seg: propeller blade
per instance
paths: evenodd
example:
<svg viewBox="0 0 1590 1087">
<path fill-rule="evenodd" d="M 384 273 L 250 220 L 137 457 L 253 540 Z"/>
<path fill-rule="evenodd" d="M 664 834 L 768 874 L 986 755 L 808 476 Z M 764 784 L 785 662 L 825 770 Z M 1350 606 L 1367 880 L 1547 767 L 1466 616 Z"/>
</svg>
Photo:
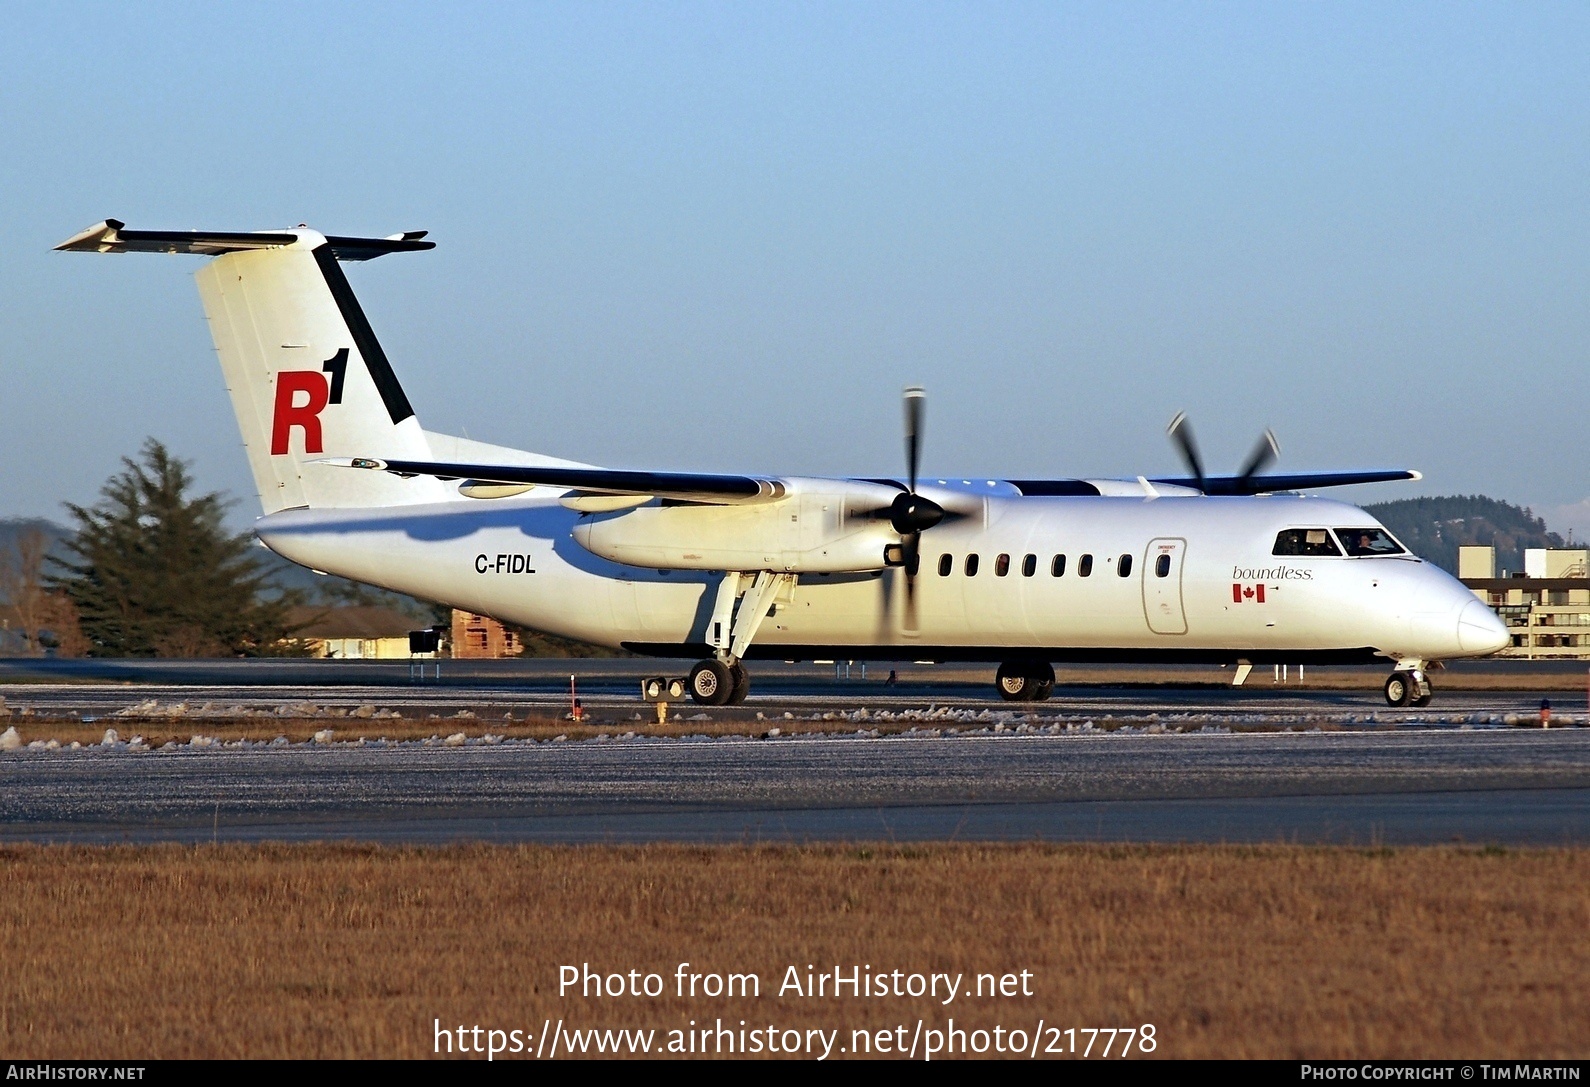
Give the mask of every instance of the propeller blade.
<svg viewBox="0 0 1590 1087">
<path fill-rule="evenodd" d="M 917 385 L 904 389 L 904 422 L 906 455 L 908 471 L 908 491 L 915 493 L 919 468 L 921 445 L 925 421 L 925 390 Z"/>
<path fill-rule="evenodd" d="M 896 597 L 900 590 L 897 572 L 891 566 L 879 580 L 879 606 L 876 627 L 878 644 L 887 644 L 894 632 L 893 620 Z"/>
<path fill-rule="evenodd" d="M 914 636 L 920 632 L 916 601 L 916 578 L 920 563 L 920 531 L 903 536 L 902 543 L 904 558 L 903 566 L 905 582 L 904 615 L 902 625 L 904 633 Z"/>
<path fill-rule="evenodd" d="M 890 525 L 900 534 L 902 563 L 905 582 L 903 632 L 913 637 L 920 632 L 916 602 L 916 576 L 919 568 L 921 532 L 938 524 L 944 519 L 946 511 L 936 503 L 916 494 L 925 424 L 925 390 L 917 385 L 904 389 L 903 401 L 908 490 L 894 498 L 889 510 Z"/>
<path fill-rule="evenodd" d="M 1277 459 L 1280 449 L 1278 441 L 1272 430 L 1267 428 L 1262 435 L 1248 459 L 1239 472 L 1238 486 L 1246 488 L 1247 483 Z"/>
<path fill-rule="evenodd" d="M 1196 479 L 1199 492 L 1207 493 L 1206 473 L 1185 412 L 1178 412 L 1167 428 L 1167 433 Z"/>
</svg>

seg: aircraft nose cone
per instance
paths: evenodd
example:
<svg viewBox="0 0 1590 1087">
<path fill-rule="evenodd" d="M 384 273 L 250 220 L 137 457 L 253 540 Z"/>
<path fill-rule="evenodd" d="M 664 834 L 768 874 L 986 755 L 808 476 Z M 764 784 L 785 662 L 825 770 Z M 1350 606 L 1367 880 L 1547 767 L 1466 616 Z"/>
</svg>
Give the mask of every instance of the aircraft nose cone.
<svg viewBox="0 0 1590 1087">
<path fill-rule="evenodd" d="M 1493 610 L 1477 599 L 1468 603 L 1460 613 L 1457 632 L 1459 644 L 1465 652 L 1484 653 L 1496 652 L 1510 644 L 1511 638 L 1505 625 Z"/>
</svg>

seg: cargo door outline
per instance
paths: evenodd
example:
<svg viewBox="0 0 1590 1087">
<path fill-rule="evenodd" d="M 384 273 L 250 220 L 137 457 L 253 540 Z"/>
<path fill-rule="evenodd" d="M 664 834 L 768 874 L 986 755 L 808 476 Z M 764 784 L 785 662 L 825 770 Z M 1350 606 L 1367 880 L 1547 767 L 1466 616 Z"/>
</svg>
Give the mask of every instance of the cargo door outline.
<svg viewBox="0 0 1590 1087">
<path fill-rule="evenodd" d="M 1183 569 L 1185 564 L 1186 542 L 1185 538 L 1157 538 L 1147 545 L 1142 566 L 1142 583 L 1143 605 L 1146 622 L 1152 632 L 1162 635 L 1185 635 L 1188 629 L 1182 591 Z M 1159 562 L 1162 556 L 1169 556 L 1170 568 L 1165 577 L 1158 576 Z"/>
</svg>

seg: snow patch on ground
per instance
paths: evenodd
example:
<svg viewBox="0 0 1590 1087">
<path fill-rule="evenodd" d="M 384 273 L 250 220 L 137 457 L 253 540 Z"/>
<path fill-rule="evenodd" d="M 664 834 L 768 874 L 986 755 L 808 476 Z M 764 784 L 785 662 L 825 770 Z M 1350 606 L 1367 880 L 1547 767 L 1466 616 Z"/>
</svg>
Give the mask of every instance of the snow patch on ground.
<svg viewBox="0 0 1590 1087">
<path fill-rule="evenodd" d="M 1105 716 L 1044 712 L 1036 708 L 960 708 L 933 704 L 924 709 L 895 711 L 871 709 L 816 712 L 807 715 L 758 713 L 737 732 L 721 735 L 692 734 L 672 737 L 649 735 L 639 728 L 571 741 L 566 733 L 548 740 L 512 739 L 489 733 L 473 739 L 461 731 L 410 740 L 355 738 L 338 740 L 332 727 L 319 728 L 308 741 L 294 744 L 280 734 L 270 741 L 222 740 L 196 732 L 187 742 L 169 741 L 159 749 L 176 754 L 223 748 L 247 750 L 358 746 L 398 748 L 419 746 L 449 748 L 502 745 L 528 747 L 562 743 L 731 743 L 759 740 L 793 742 L 817 740 L 966 738 L 1227 735 L 1236 732 L 1319 735 L 1328 730 L 1418 732 L 1439 729 L 1466 731 L 1541 727 L 1537 712 L 1402 715 L 1392 711 L 1334 715 L 1240 714 L 1200 712 Z M 370 719 L 398 718 L 402 715 L 367 704 L 352 708 L 326 708 L 310 702 L 286 703 L 273 708 L 249 710 L 239 706 L 182 702 L 163 704 L 150 698 L 111 716 L 172 718 L 195 717 L 290 717 L 309 716 Z M 52 739 L 27 742 L 13 725 L 0 734 L 0 751 L 107 753 L 150 751 L 141 734 L 124 741 L 116 728 L 107 728 L 99 742 L 62 744 Z M 833 727 L 793 733 L 756 722 L 817 720 Z M 1590 714 L 1557 713 L 1551 720 L 1552 727 L 1575 727 L 1590 723 Z M 474 720 L 475 713 L 463 709 L 445 720 Z M 710 715 L 699 712 L 685 721 L 711 721 Z"/>
<path fill-rule="evenodd" d="M 252 718 L 267 717 L 290 718 L 333 718 L 388 719 L 401 718 L 401 713 L 367 704 L 352 708 L 320 705 L 306 701 L 278 704 L 273 707 L 252 707 L 235 703 L 225 704 L 213 702 L 194 703 L 186 701 L 163 703 L 156 699 L 146 699 L 112 712 L 106 716 L 122 718 L 145 718 L 174 719 L 197 718 Z M 467 718 L 475 716 L 472 711 L 461 710 L 455 716 Z"/>
</svg>

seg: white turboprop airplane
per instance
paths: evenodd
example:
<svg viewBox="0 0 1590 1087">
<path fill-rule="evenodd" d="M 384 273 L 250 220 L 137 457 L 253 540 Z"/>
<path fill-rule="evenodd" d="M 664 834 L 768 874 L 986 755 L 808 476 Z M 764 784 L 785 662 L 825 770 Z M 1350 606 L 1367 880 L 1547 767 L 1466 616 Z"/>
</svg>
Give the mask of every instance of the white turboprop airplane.
<svg viewBox="0 0 1590 1087">
<path fill-rule="evenodd" d="M 715 705 L 744 700 L 750 684 L 743 660 L 824 658 L 998 662 L 996 689 L 1007 700 L 1044 700 L 1053 689 L 1053 662 L 1199 662 L 1237 665 L 1238 683 L 1256 663 L 1393 664 L 1384 693 L 1393 706 L 1429 703 L 1429 662 L 1492 653 L 1509 643 L 1505 625 L 1459 581 L 1413 555 L 1361 508 L 1285 492 L 1420 477 L 1410 470 L 1261 476 L 1277 450 L 1269 434 L 1237 476 L 1207 477 L 1183 416 L 1170 429 L 1193 475 L 1176 479 L 917 479 L 924 404 L 921 389 L 906 390 L 906 480 L 718 475 L 605 469 L 423 430 L 339 264 L 434 247 L 418 232 L 377 239 L 325 236 L 306 227 L 262 233 L 134 231 L 108 219 L 56 247 L 66 251 L 191 253 L 214 257 L 195 276 L 264 510 L 254 530 L 267 547 L 301 565 L 555 634 L 660 657 L 699 657 L 687 681 L 695 701 Z"/>
</svg>

